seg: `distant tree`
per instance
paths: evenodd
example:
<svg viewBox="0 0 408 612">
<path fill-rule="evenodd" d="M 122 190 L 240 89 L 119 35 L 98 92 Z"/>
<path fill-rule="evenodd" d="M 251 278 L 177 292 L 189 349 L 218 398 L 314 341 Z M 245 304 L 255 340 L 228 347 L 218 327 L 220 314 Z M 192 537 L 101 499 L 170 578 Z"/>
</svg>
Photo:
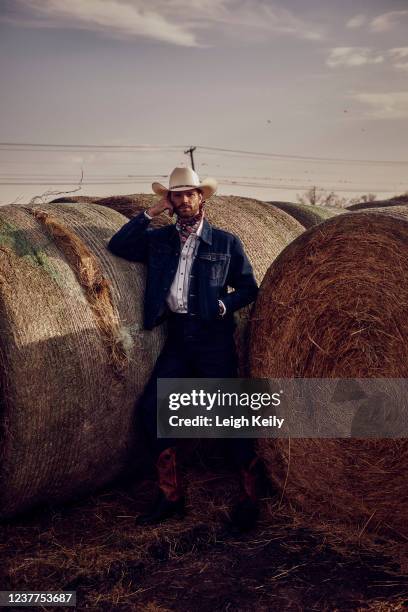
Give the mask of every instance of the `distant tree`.
<svg viewBox="0 0 408 612">
<path fill-rule="evenodd" d="M 29 204 L 47 203 L 50 197 L 55 196 L 69 194 L 77 192 L 81 190 L 84 176 L 83 168 L 81 168 L 81 176 L 78 183 L 77 187 L 71 190 L 65 191 L 48 190 L 39 195 L 34 196 L 30 199 Z"/>
<path fill-rule="evenodd" d="M 364 194 L 360 196 L 352 198 L 347 203 L 347 205 L 358 204 L 356 203 L 373 202 L 377 198 L 376 194 L 370 193 L 366 194 Z"/>
<path fill-rule="evenodd" d="M 297 194 L 297 199 L 300 204 L 308 205 L 312 205 L 330 207 L 344 207 L 346 204 L 346 199 L 340 196 L 333 191 L 329 192 L 317 186 L 313 186 L 308 190 L 301 195 Z"/>
<path fill-rule="evenodd" d="M 309 205 L 318 205 L 321 199 L 323 190 L 319 189 L 317 186 L 313 186 L 301 195 L 297 194 L 297 199 L 300 204 Z"/>
</svg>

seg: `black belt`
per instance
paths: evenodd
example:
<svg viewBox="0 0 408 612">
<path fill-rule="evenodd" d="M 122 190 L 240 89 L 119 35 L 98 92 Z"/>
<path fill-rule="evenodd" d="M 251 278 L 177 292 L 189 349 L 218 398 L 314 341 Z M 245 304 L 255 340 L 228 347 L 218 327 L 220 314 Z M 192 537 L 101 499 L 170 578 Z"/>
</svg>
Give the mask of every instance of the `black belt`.
<svg viewBox="0 0 408 612">
<path fill-rule="evenodd" d="M 179 320 L 187 320 L 191 318 L 197 318 L 198 315 L 191 313 L 179 313 L 170 311 L 169 316 L 170 319 Z"/>
</svg>

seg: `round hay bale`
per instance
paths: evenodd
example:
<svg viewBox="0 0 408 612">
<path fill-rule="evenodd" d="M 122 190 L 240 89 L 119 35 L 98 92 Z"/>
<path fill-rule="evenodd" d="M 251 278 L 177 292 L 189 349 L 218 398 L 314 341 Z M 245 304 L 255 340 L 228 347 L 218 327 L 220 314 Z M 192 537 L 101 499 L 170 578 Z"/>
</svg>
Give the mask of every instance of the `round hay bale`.
<svg viewBox="0 0 408 612">
<path fill-rule="evenodd" d="M 106 206 L 119 212 L 129 218 L 133 217 L 140 213 L 141 211 L 149 208 L 159 201 L 160 198 L 152 194 L 130 194 L 132 195 L 116 196 L 110 196 L 105 198 L 101 198 L 98 202 L 99 205 Z M 173 222 L 167 214 L 162 214 L 152 220 L 151 227 L 162 227 L 170 224 Z"/>
<path fill-rule="evenodd" d="M 397 205 L 393 206 L 374 208 L 370 208 L 364 209 L 364 212 L 369 213 L 375 213 L 379 212 L 383 215 L 387 216 L 391 215 L 394 218 L 399 218 L 406 219 L 408 214 L 408 208 L 403 205 Z M 362 211 L 351 211 L 350 214 L 357 214 Z"/>
<path fill-rule="evenodd" d="M 368 202 L 362 202 L 351 205 L 347 207 L 347 211 L 357 210 L 361 210 L 374 208 L 378 208 L 398 206 L 408 205 L 408 193 L 385 200 L 375 200 Z"/>
<path fill-rule="evenodd" d="M 52 200 L 51 203 L 70 203 L 74 202 L 93 203 L 97 203 L 117 211 L 129 219 L 135 216 L 140 212 L 148 208 L 158 201 L 158 198 L 152 194 L 130 194 L 128 195 L 122 195 L 102 197 L 90 196 L 73 196 L 70 198 L 66 196 Z M 165 215 L 161 215 L 152 220 L 151 227 L 162 227 L 171 223 L 171 219 Z"/>
<path fill-rule="evenodd" d="M 286 212 L 294 218 L 306 229 L 318 224 L 330 218 L 346 212 L 344 209 L 330 207 L 324 207 L 312 205 L 307 205 L 298 203 L 284 202 L 276 202 L 270 201 L 268 203 Z"/>
<path fill-rule="evenodd" d="M 164 330 L 160 328 L 150 332 L 142 331 L 142 315 L 145 275 L 144 266 L 115 257 L 106 248 L 107 240 L 125 223 L 125 218 L 115 211 L 93 204 L 74 203 L 63 206 L 56 204 L 33 205 L 28 207 L 8 206 L 0 208 L 0 305 L 2 325 L 1 350 L 0 516 L 10 516 L 38 503 L 67 500 L 79 494 L 96 489 L 116 476 L 126 463 L 133 443 L 133 417 L 134 403 L 144 387 L 164 340 Z"/>
<path fill-rule="evenodd" d="M 68 196 L 63 196 L 55 199 L 50 202 L 51 203 L 93 203 L 99 200 L 101 198 L 94 196 L 70 196 L 66 195 Z"/>
<path fill-rule="evenodd" d="M 391 209 L 341 215 L 308 230 L 288 246 L 274 262 L 264 277 L 253 313 L 250 329 L 250 373 L 255 378 L 408 378 L 408 209 L 402 208 L 396 215 Z M 408 439 L 281 439 L 260 441 L 260 449 L 271 477 L 281 489 L 285 499 L 299 511 L 296 518 L 311 521 L 331 535 L 335 529 L 343 540 L 352 536 L 359 541 L 369 532 L 385 534 L 390 543 L 394 538 L 406 541 L 408 534 L 407 508 L 408 500 Z"/>
<path fill-rule="evenodd" d="M 114 195 L 105 197 L 99 199 L 99 204 L 111 207 L 129 207 L 125 216 L 132 217 L 142 210 L 150 207 L 160 199 L 159 197 L 153 194 L 145 194 Z"/>
</svg>

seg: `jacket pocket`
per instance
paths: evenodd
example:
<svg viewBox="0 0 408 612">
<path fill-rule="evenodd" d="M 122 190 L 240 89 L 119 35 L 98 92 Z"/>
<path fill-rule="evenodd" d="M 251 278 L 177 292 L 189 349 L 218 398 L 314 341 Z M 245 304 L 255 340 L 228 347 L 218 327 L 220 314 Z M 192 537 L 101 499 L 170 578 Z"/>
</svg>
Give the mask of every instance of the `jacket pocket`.
<svg viewBox="0 0 408 612">
<path fill-rule="evenodd" d="M 225 282 L 227 276 L 230 258 L 230 254 L 214 253 L 204 253 L 199 255 L 200 271 L 209 281 L 211 285 L 215 284 L 221 287 Z"/>
</svg>

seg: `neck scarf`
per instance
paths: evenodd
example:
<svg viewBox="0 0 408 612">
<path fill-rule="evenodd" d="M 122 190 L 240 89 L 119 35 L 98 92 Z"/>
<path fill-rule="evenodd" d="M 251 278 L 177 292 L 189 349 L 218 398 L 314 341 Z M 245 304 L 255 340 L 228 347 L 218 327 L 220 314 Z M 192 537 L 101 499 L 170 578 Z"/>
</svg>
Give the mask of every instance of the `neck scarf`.
<svg viewBox="0 0 408 612">
<path fill-rule="evenodd" d="M 179 233 L 180 240 L 183 245 L 190 235 L 197 232 L 199 226 L 204 214 L 204 201 L 200 205 L 199 211 L 194 217 L 186 218 L 188 219 L 177 217 L 176 228 Z"/>
</svg>

